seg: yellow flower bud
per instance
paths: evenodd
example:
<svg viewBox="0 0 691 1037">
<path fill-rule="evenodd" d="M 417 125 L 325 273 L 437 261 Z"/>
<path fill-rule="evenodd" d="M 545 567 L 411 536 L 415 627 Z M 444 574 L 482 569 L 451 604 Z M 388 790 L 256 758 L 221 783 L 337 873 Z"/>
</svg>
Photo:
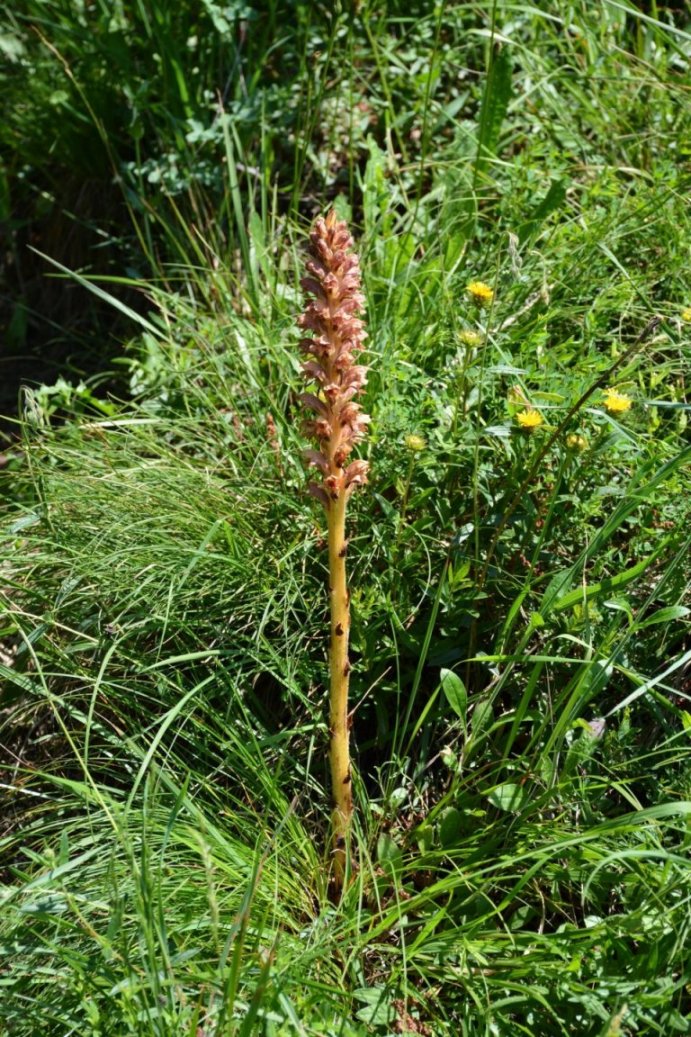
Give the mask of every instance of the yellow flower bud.
<svg viewBox="0 0 691 1037">
<path fill-rule="evenodd" d="M 476 347 L 480 345 L 482 341 L 482 337 L 479 332 L 472 329 L 464 329 L 459 332 L 458 339 L 465 345 L 471 347 Z"/>
<path fill-rule="evenodd" d="M 405 437 L 404 442 L 407 449 L 413 452 L 419 452 L 424 450 L 427 445 L 426 440 L 421 436 L 414 434 L 410 434 Z"/>
</svg>

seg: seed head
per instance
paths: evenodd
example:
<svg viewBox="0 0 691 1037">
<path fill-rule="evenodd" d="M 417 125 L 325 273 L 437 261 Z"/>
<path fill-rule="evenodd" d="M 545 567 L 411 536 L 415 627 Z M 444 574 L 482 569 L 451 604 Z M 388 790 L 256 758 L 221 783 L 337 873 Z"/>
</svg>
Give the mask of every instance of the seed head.
<svg viewBox="0 0 691 1037">
<path fill-rule="evenodd" d="M 310 491 L 329 508 L 329 502 L 367 481 L 368 463 L 362 460 L 345 463 L 356 443 L 364 438 L 370 419 L 354 399 L 366 383 L 367 366 L 355 363 L 366 335 L 360 314 L 364 308 L 358 256 L 352 251 L 353 241 L 345 221 L 339 221 L 333 209 L 326 217 L 317 219 L 310 234 L 310 257 L 306 263 L 307 275 L 300 282 L 310 299 L 297 324 L 310 335 L 301 340 L 300 347 L 307 358 L 302 369 L 306 378 L 316 383 L 317 393 L 303 393 L 300 400 L 314 415 L 306 424 L 306 432 L 316 440 L 318 449 L 306 451 L 306 459 L 323 474 L 323 483 L 310 485 Z"/>
</svg>

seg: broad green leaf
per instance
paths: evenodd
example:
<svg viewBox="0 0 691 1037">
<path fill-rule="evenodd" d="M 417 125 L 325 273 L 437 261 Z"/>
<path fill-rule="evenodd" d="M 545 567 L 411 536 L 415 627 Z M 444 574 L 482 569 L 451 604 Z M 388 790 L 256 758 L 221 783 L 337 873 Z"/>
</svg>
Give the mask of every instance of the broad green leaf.
<svg viewBox="0 0 691 1037">
<path fill-rule="evenodd" d="M 513 783 L 505 783 L 492 790 L 487 797 L 488 801 L 500 810 L 518 812 L 525 801 L 526 795 L 525 789 L 520 785 Z"/>
<path fill-rule="evenodd" d="M 456 843 L 460 834 L 462 821 L 462 815 L 460 811 L 453 807 L 449 807 L 443 812 L 439 827 L 439 835 L 440 841 L 443 846 L 448 848 Z"/>
<path fill-rule="evenodd" d="M 379 837 L 377 843 L 377 858 L 379 863 L 392 873 L 400 870 L 402 859 L 402 852 L 396 841 L 390 833 L 382 833 Z"/>
<path fill-rule="evenodd" d="M 388 999 L 387 990 L 383 987 L 373 987 L 369 988 L 358 988 L 353 993 L 354 1000 L 364 1003 L 364 1007 L 356 1011 L 356 1017 L 359 1021 L 364 1022 L 372 1026 L 387 1026 L 393 1021 L 394 1011 Z"/>
<path fill-rule="evenodd" d="M 459 676 L 454 672 L 448 669 L 441 669 L 441 678 L 442 688 L 446 697 L 447 701 L 453 710 L 460 719 L 465 727 L 467 711 L 467 691 L 463 682 Z"/>
<path fill-rule="evenodd" d="M 420 853 L 425 853 L 430 851 L 434 845 L 435 837 L 435 833 L 434 826 L 427 823 L 423 823 L 414 831 L 414 836 Z M 691 717 L 688 719 L 691 721 Z"/>
</svg>

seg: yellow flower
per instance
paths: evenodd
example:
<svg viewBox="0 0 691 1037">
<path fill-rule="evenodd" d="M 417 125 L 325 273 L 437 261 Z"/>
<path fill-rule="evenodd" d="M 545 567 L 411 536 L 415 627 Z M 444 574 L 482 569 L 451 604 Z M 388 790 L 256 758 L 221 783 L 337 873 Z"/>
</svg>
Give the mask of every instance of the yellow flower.
<svg viewBox="0 0 691 1037">
<path fill-rule="evenodd" d="M 691 307 L 686 307 L 681 313 L 681 318 L 683 322 L 691 323 Z"/>
<path fill-rule="evenodd" d="M 569 450 L 577 451 L 581 451 L 586 449 L 588 445 L 587 438 L 580 434 L 572 433 L 566 436 L 566 445 Z"/>
<path fill-rule="evenodd" d="M 405 438 L 404 442 L 407 449 L 414 452 L 419 452 L 425 449 L 427 444 L 424 438 L 415 434 L 408 434 Z"/>
<path fill-rule="evenodd" d="M 525 410 L 518 412 L 515 416 L 518 423 L 522 429 L 532 430 L 541 426 L 544 422 L 542 415 L 535 409 L 531 407 Z"/>
<path fill-rule="evenodd" d="M 630 409 L 632 405 L 632 401 L 630 397 L 611 388 L 604 390 L 604 406 L 609 412 L 617 414 L 624 413 Z"/>
<path fill-rule="evenodd" d="M 467 285 L 466 290 L 470 295 L 473 301 L 480 305 L 486 305 L 490 303 L 494 296 L 494 292 L 492 288 L 485 283 L 480 281 L 472 281 Z"/>
<path fill-rule="evenodd" d="M 480 345 L 482 341 L 482 336 L 477 331 L 470 329 L 464 329 L 460 331 L 458 336 L 460 341 L 464 344 L 470 347 L 475 347 Z"/>
</svg>

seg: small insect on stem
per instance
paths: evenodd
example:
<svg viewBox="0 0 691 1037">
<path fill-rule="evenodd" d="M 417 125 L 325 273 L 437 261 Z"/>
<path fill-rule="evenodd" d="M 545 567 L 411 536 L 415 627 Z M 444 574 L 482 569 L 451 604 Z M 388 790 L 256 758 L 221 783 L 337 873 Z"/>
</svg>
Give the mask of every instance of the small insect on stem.
<svg viewBox="0 0 691 1037">
<path fill-rule="evenodd" d="M 309 484 L 310 493 L 323 503 L 328 527 L 329 593 L 331 612 L 330 683 L 330 764 L 334 806 L 332 818 L 333 886 L 339 892 L 345 884 L 350 866 L 350 832 L 353 807 L 350 787 L 352 780 L 349 751 L 350 719 L 348 713 L 349 674 L 348 645 L 350 595 L 347 588 L 345 560 L 348 544 L 345 534 L 346 503 L 354 488 L 367 482 L 368 463 L 362 459 L 346 462 L 355 445 L 365 437 L 369 418 L 354 399 L 366 384 L 367 367 L 355 362 L 367 335 L 360 315 L 364 307 L 358 256 L 353 251 L 353 241 L 346 224 L 331 211 L 325 218 L 317 218 L 310 234 L 310 255 L 301 284 L 310 300 L 297 322 L 306 335 L 299 344 L 306 358 L 302 368 L 304 376 L 316 385 L 315 391 L 301 394 L 301 401 L 313 415 L 306 423 L 306 432 L 316 441 L 317 448 L 305 451 L 306 460 L 322 474 L 321 482 Z"/>
</svg>

